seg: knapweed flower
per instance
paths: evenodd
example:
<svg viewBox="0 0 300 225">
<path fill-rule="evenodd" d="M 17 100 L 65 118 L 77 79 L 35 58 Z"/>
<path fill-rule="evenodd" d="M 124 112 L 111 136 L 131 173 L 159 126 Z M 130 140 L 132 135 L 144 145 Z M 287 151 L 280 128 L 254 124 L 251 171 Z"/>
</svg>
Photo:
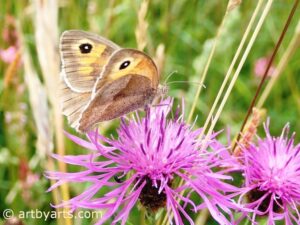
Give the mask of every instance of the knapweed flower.
<svg viewBox="0 0 300 225">
<path fill-rule="evenodd" d="M 16 56 L 17 52 L 17 48 L 14 46 L 10 46 L 10 47 L 4 50 L 1 50 L 0 48 L 0 58 L 1 58 L 3 62 L 8 63 L 12 63 L 14 60 Z"/>
<path fill-rule="evenodd" d="M 288 138 L 288 125 L 285 126 L 280 137 L 272 137 L 269 131 L 269 120 L 265 125 L 266 138 L 262 139 L 259 139 L 257 144 L 250 144 L 248 148 L 242 150 L 241 159 L 244 165 L 245 188 L 239 200 L 246 199 L 248 203 L 245 206 L 253 210 L 252 217 L 248 216 L 248 218 L 252 220 L 252 224 L 255 224 L 258 216 L 266 216 L 268 220 L 269 225 L 274 224 L 278 220 L 284 220 L 286 225 L 300 224 L 300 216 L 298 208 L 300 205 L 300 144 L 294 145 L 294 138 L 295 134 L 293 134 L 291 138 Z"/>
<path fill-rule="evenodd" d="M 5 15 L 5 18 L 3 27 L 2 31 L 2 36 L 4 41 L 9 47 L 5 49 L 0 49 L 0 59 L 4 62 L 10 64 L 15 60 L 19 49 L 19 38 L 17 34 L 16 27 L 15 18 L 11 15 Z"/>
<path fill-rule="evenodd" d="M 195 211 L 199 208 L 207 207 L 215 219 L 221 224 L 231 224 L 219 210 L 229 212 L 229 207 L 237 207 L 225 193 L 236 189 L 222 180 L 232 178 L 225 174 L 229 169 L 231 163 L 225 148 L 212 137 L 207 142 L 207 148 L 201 148 L 201 143 L 197 139 L 200 133 L 200 129 L 193 131 L 191 126 L 184 122 L 182 113 L 178 110 L 175 114 L 175 118 L 171 119 L 167 117 L 170 112 L 173 103 L 172 99 L 166 99 L 158 105 L 147 109 L 145 117 L 135 116 L 127 122 L 123 117 L 120 127 L 117 131 L 118 138 L 106 138 L 95 132 L 89 132 L 87 136 L 89 141 L 67 134 L 70 139 L 84 147 L 92 150 L 92 154 L 76 156 L 62 156 L 54 155 L 54 157 L 67 163 L 84 167 L 84 171 L 72 173 L 48 172 L 45 176 L 58 181 L 49 189 L 51 190 L 65 182 L 88 182 L 92 184 L 81 194 L 58 206 L 68 205 L 73 211 L 79 207 L 83 208 L 105 210 L 104 216 L 96 223 L 101 224 L 110 219 L 112 224 L 119 222 L 125 224 L 131 210 L 138 202 L 149 211 L 154 213 L 161 208 L 165 208 L 168 214 L 170 223 L 178 225 L 183 224 L 183 215 L 192 225 L 193 222 L 187 210 Z M 202 198 L 201 205 L 196 205 L 189 197 L 192 192 L 196 192 Z M 181 186 L 177 187 L 178 177 L 184 181 Z M 107 190 L 104 196 L 99 196 L 99 192 Z M 224 166 L 217 172 L 213 172 L 216 168 Z M 181 195 L 184 190 L 187 195 Z"/>
<path fill-rule="evenodd" d="M 268 57 L 263 57 L 256 60 L 254 67 L 254 74 L 258 77 L 262 77 L 264 74 L 270 60 L 270 58 Z M 270 67 L 267 75 L 268 77 L 272 76 L 272 75 L 275 71 L 276 70 L 274 66 L 272 64 L 271 67 Z"/>
</svg>

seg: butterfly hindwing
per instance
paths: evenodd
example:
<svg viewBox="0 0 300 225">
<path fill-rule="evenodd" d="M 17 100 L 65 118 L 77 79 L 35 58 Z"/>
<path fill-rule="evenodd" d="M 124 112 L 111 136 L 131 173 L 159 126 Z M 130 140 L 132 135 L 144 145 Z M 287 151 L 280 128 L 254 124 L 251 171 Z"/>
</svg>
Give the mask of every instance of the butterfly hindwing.
<svg viewBox="0 0 300 225">
<path fill-rule="evenodd" d="M 67 116 L 68 121 L 71 127 L 77 129 L 79 125 L 79 123 L 82 113 L 89 102 L 91 97 L 91 92 L 81 93 L 74 92 L 71 88 L 67 86 L 65 82 L 61 78 L 60 85 L 60 96 L 62 108 L 62 111 L 65 116 Z"/>
<path fill-rule="evenodd" d="M 155 89 L 151 87 L 151 80 L 143 76 L 137 75 L 126 75 L 110 83 L 106 84 L 99 90 L 86 109 L 83 113 L 80 122 L 79 130 L 83 131 L 87 131 L 95 124 L 99 122 L 110 120 L 116 118 L 143 107 L 146 105 L 151 103 L 156 93 Z"/>
</svg>

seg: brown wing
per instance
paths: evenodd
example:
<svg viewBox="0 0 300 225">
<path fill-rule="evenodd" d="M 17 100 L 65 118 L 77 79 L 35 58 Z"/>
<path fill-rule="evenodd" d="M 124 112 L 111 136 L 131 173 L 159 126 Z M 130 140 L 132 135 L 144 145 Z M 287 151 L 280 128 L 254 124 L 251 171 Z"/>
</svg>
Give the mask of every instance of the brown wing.
<svg viewBox="0 0 300 225">
<path fill-rule="evenodd" d="M 155 64 L 153 60 L 143 52 L 133 49 L 121 49 L 115 52 L 114 52 L 109 61 L 105 67 L 105 69 L 102 73 L 101 77 L 99 77 L 94 87 L 93 92 L 93 96 L 106 84 L 104 83 L 109 83 L 130 74 L 138 75 L 146 77 L 150 81 L 150 85 L 155 89 L 158 87 L 159 81 L 159 75 Z"/>
<path fill-rule="evenodd" d="M 100 75 L 103 68 L 107 63 L 110 56 L 117 50 L 121 48 L 109 40 L 91 33 L 77 30 L 70 30 L 64 32 L 61 37 L 60 48 L 62 64 L 62 69 L 64 73 L 64 79 L 66 83 L 73 91 L 82 92 L 90 92 L 95 84 L 96 80 Z"/>
<path fill-rule="evenodd" d="M 112 82 L 105 85 L 98 91 L 96 95 L 90 103 L 87 108 L 82 114 L 80 121 L 79 131 L 86 131 L 92 128 L 93 125 L 100 122 L 110 120 L 121 116 L 145 106 L 146 104 L 151 103 L 155 95 L 156 91 L 151 84 L 151 80 L 146 77 L 138 75 L 126 75 Z"/>
</svg>

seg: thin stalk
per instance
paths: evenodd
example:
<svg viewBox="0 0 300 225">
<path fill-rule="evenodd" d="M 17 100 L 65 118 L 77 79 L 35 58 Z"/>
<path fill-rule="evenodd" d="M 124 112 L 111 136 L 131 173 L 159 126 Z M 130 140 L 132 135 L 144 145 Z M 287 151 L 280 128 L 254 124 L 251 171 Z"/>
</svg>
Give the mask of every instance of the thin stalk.
<svg viewBox="0 0 300 225">
<path fill-rule="evenodd" d="M 31 59 L 25 46 L 24 36 L 20 27 L 19 21 L 17 23 L 17 30 L 19 35 L 22 48 L 21 47 L 20 53 L 22 57 L 24 68 L 24 74 L 25 82 L 27 86 L 29 94 L 29 100 L 31 107 L 36 110 L 32 111 L 37 131 L 37 140 L 36 147 L 37 153 L 42 160 L 46 159 L 46 164 L 45 169 L 49 171 L 54 171 L 55 169 L 53 158 L 49 156 L 52 150 L 53 141 L 51 135 L 48 135 L 51 133 L 51 129 L 46 96 L 46 92 L 44 87 L 40 81 L 37 74 L 32 65 Z M 54 204 L 56 205 L 60 203 L 60 195 L 58 189 L 55 189 L 51 192 Z M 58 217 L 57 220 L 58 225 L 64 224 L 64 217 Z M 59 214 L 61 211 L 61 209 L 55 208 L 56 212 Z M 51 179 L 50 184 L 54 185 L 55 181 Z"/>
<path fill-rule="evenodd" d="M 146 214 L 146 210 L 143 206 L 140 211 L 140 224 L 142 225 L 146 225 L 146 219 L 145 221 Z"/>
<path fill-rule="evenodd" d="M 188 118 L 187 122 L 189 123 L 193 120 L 192 119 L 197 103 L 198 99 L 199 99 L 202 88 L 204 86 L 204 82 L 213 57 L 222 32 L 224 27 L 225 22 L 228 16 L 228 13 L 226 12 L 223 18 L 221 23 L 218 28 L 216 36 L 214 39 L 214 42 L 211 50 L 206 64 L 202 74 L 201 75 L 200 83 L 197 90 Z"/>
<path fill-rule="evenodd" d="M 42 73 L 50 104 L 52 107 L 52 113 L 54 131 L 55 145 L 54 151 L 61 156 L 65 155 L 65 150 L 63 130 L 63 120 L 59 104 L 57 98 L 60 68 L 59 56 L 57 51 L 58 39 L 58 1 L 56 0 L 50 1 L 34 0 L 33 3 L 35 15 L 34 19 L 35 31 L 35 37 L 39 62 L 41 67 Z M 66 183 L 60 186 L 62 201 L 69 201 L 69 195 L 68 184 Z M 58 165 L 59 171 L 64 172 L 66 171 L 66 164 L 59 160 Z M 63 222 L 67 225 L 72 225 L 72 218 L 68 217 L 65 217 Z M 62 209 L 67 212 L 70 210 L 67 206 Z"/>
<path fill-rule="evenodd" d="M 267 84 L 258 101 L 257 106 L 259 108 L 261 108 L 264 104 L 272 89 L 274 85 L 283 71 L 287 65 L 287 64 L 298 48 L 299 48 L 300 44 L 300 21 L 298 21 L 298 24 L 295 30 L 294 36 L 293 37 L 288 47 L 284 53 L 274 73 L 271 78 Z"/>
<path fill-rule="evenodd" d="M 212 123 L 208 131 L 204 141 L 203 143 L 207 143 L 208 139 L 212 133 L 215 126 L 218 120 L 226 102 L 232 90 L 237 79 L 244 64 L 251 49 L 264 22 L 270 10 L 273 0 L 268 0 L 268 1 L 264 9 L 251 38 L 242 57 L 235 73 L 234 74 L 229 86 L 226 91 L 221 103 L 215 116 L 212 121 Z M 201 141 L 201 139 L 198 140 Z"/>
<path fill-rule="evenodd" d="M 196 95 L 194 99 L 192 107 L 188 117 L 188 123 L 190 123 L 192 119 L 195 108 L 203 86 L 204 86 L 204 81 L 205 79 L 210 65 L 215 52 L 216 48 L 218 42 L 224 27 L 224 25 L 228 16 L 233 8 L 232 1 L 229 1 L 227 7 L 227 9 L 225 15 L 224 15 L 221 23 L 218 28 L 217 33 L 215 37 L 213 46 L 210 52 L 207 63 L 206 62 L 205 68 L 201 76 L 200 84 L 199 84 Z M 168 216 L 166 213 L 163 218 L 161 223 L 157 223 L 157 224 L 166 225 L 168 221 Z M 177 186 L 179 186 L 183 184 L 183 180 L 181 178 L 178 182 Z M 184 194 L 184 191 L 182 191 L 181 194 Z M 172 218 L 172 214 L 170 217 Z"/>
<path fill-rule="evenodd" d="M 260 11 L 262 4 L 264 0 L 259 0 L 254 12 L 245 31 L 241 41 L 236 52 L 228 70 L 226 74 L 220 89 L 215 99 L 212 107 L 206 120 L 202 130 L 199 137 L 201 140 L 208 126 L 209 122 L 210 122 L 216 107 L 223 93 L 225 86 L 226 86 L 230 76 L 236 63 L 238 58 L 239 58 L 241 52 L 252 28 L 255 20 L 259 11 Z"/>
<path fill-rule="evenodd" d="M 55 189 L 51 191 L 53 200 L 55 205 L 59 205 L 57 204 L 61 203 L 60 201 L 60 197 L 58 189 Z M 49 171 L 54 171 L 55 169 L 53 158 L 49 157 L 48 156 L 47 163 L 47 164 L 45 168 Z M 59 217 L 58 216 L 58 220 L 59 224 L 64 224 L 64 219 Z M 56 182 L 52 180 L 50 181 L 51 185 L 54 185 L 55 183 Z M 57 213 L 59 213 L 60 209 L 56 208 Z"/>
<path fill-rule="evenodd" d="M 205 225 L 207 220 L 209 216 L 209 212 L 208 209 L 204 208 L 206 209 L 203 209 L 197 217 L 195 223 L 195 225 Z"/>
<path fill-rule="evenodd" d="M 300 0 L 296 0 L 294 3 L 293 8 L 292 8 L 284 27 L 278 40 L 276 44 L 273 52 L 266 68 L 263 76 L 259 85 L 253 98 L 247 111 L 247 113 L 242 125 L 239 133 L 238 134 L 237 140 L 233 149 L 233 151 L 235 147 L 239 140 L 250 115 L 253 107 L 254 107 L 255 104 L 259 94 L 267 77 L 269 70 L 274 60 L 279 48 L 280 47 L 285 36 L 287 32 L 287 30 L 290 24 L 298 5 L 299 1 Z"/>
<path fill-rule="evenodd" d="M 138 23 L 135 30 L 135 35 L 138 48 L 141 52 L 146 47 L 148 43 L 147 38 L 148 27 L 149 25 L 148 20 L 147 22 L 146 17 L 148 10 L 149 4 L 149 0 L 143 0 L 140 5 L 139 9 L 137 13 L 138 21 Z M 141 212 L 140 219 L 140 224 L 143 225 L 147 224 L 146 221 L 146 211 L 143 207 Z M 147 219 L 148 222 L 150 219 L 153 224 L 154 222 L 154 221 L 153 217 Z"/>
<path fill-rule="evenodd" d="M 3 81 L 4 85 L 4 88 L 7 88 L 15 76 L 16 76 L 21 59 L 21 55 L 20 51 L 18 51 L 14 59 L 9 65 L 6 71 L 5 72 Z"/>
<path fill-rule="evenodd" d="M 109 0 L 109 5 L 107 10 L 108 12 L 107 21 L 105 26 L 104 33 L 106 37 L 110 35 L 109 34 L 110 28 L 114 18 L 114 12 L 115 0 L 111 0 L 110 2 Z"/>
</svg>

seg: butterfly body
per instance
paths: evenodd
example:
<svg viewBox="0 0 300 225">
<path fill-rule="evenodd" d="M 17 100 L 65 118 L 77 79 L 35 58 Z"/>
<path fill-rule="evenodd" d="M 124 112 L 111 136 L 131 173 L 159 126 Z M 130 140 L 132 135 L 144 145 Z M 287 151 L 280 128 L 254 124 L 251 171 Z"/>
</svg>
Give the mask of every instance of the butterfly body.
<svg viewBox="0 0 300 225">
<path fill-rule="evenodd" d="M 62 80 L 61 96 L 63 108 L 63 112 L 68 118 L 70 125 L 79 131 L 85 132 L 92 128 L 94 124 L 104 121 L 111 120 L 143 107 L 151 103 L 157 92 L 159 83 L 159 75 L 155 64 L 152 59 L 143 52 L 133 49 L 125 49 L 121 48 L 112 42 L 96 35 L 83 31 L 71 30 L 63 33 L 61 38 Z"/>
</svg>

